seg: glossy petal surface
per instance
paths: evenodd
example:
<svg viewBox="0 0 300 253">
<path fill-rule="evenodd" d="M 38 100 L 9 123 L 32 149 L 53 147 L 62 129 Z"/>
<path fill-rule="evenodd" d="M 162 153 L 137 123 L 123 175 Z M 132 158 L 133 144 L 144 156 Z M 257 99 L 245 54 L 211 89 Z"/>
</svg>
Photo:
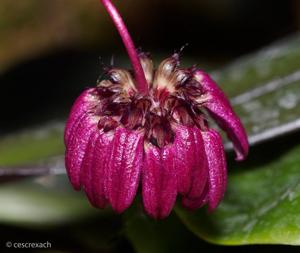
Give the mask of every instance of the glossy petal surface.
<svg viewBox="0 0 300 253">
<path fill-rule="evenodd" d="M 91 89 L 87 89 L 83 92 L 81 94 L 76 100 L 73 105 L 68 119 L 65 127 L 64 140 L 66 145 L 70 137 L 72 130 L 73 132 L 75 127 L 76 129 L 76 124 L 80 118 L 81 117 L 91 109 L 95 106 L 96 99 L 95 98 L 92 94 L 95 90 L 94 88 L 89 88 Z"/>
<path fill-rule="evenodd" d="M 202 193 L 206 183 L 208 173 L 207 166 L 207 161 L 205 153 L 204 146 L 200 130 L 195 127 L 191 127 L 181 126 L 177 128 L 175 142 L 174 142 L 176 153 L 175 160 L 176 160 L 175 164 L 177 176 L 178 184 L 178 191 L 183 195 L 187 195 L 191 198 L 199 198 Z"/>
<path fill-rule="evenodd" d="M 84 158 L 82 163 L 81 172 L 81 183 L 86 194 L 89 200 L 94 207 L 104 208 L 108 202 L 105 190 L 104 183 L 107 176 L 107 172 L 106 168 L 108 160 L 110 154 L 112 138 L 110 133 L 106 134 L 102 131 L 96 128 L 92 134 L 91 134 Z"/>
<path fill-rule="evenodd" d="M 142 168 L 143 152 L 143 136 L 140 132 L 129 130 L 122 128 L 118 128 L 115 133 L 107 168 L 106 188 L 108 197 L 113 208 L 117 212 L 122 212 L 130 206 L 136 194 L 139 183 L 141 168 Z"/>
<path fill-rule="evenodd" d="M 228 100 L 224 94 L 215 82 L 204 72 L 199 70 L 195 74 L 195 79 L 200 83 L 204 93 L 209 97 L 204 104 L 204 106 L 222 129 L 227 133 L 228 137 L 233 143 L 236 154 L 236 160 L 241 160 L 245 159 L 248 153 L 248 149 L 249 147 L 248 142 L 247 135 L 243 126 L 239 118 L 235 113 L 232 108 Z"/>
<path fill-rule="evenodd" d="M 186 196 L 182 198 L 182 202 L 181 202 L 183 207 L 190 210 L 195 210 L 200 208 L 206 204 L 208 203 L 208 193 L 209 185 L 208 181 L 207 181 L 204 189 L 200 197 L 196 198 L 192 198 L 186 197 Z"/>
<path fill-rule="evenodd" d="M 74 189 L 79 190 L 80 188 L 80 172 L 82 164 L 84 158 L 91 134 L 94 132 L 97 127 L 97 119 L 88 115 L 86 115 L 78 124 L 76 128 L 70 134 L 70 139 L 68 145 L 66 149 L 66 154 L 65 161 L 67 172 Z"/>
<path fill-rule="evenodd" d="M 212 129 L 202 133 L 204 141 L 205 150 L 208 162 L 209 172 L 208 196 L 208 200 L 209 210 L 211 211 L 216 208 L 222 199 L 226 190 L 227 180 L 227 171 L 226 160 L 223 146 L 221 137 L 217 131 Z"/>
<path fill-rule="evenodd" d="M 105 187 L 105 181 L 107 177 L 107 166 L 110 156 L 112 145 L 113 133 L 104 133 L 101 131 L 95 145 L 93 163 L 91 174 L 92 174 L 92 179 L 90 183 L 92 185 L 92 189 L 94 197 L 94 202 L 96 206 L 100 208 L 104 208 L 108 202 L 108 198 L 107 193 Z"/>
<path fill-rule="evenodd" d="M 155 218 L 163 218 L 169 215 L 172 209 L 176 199 L 177 191 L 177 182 L 175 166 L 174 151 L 174 146 L 165 146 L 164 148 L 160 149 L 150 144 L 145 149 L 145 154 L 143 171 L 142 184 L 142 189 L 143 201 L 146 212 L 151 216 Z"/>
</svg>

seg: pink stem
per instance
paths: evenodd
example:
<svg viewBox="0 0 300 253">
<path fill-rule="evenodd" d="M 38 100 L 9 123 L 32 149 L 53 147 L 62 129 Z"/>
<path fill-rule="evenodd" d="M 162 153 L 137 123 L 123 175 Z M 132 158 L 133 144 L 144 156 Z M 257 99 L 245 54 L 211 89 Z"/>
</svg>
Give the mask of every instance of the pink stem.
<svg viewBox="0 0 300 253">
<path fill-rule="evenodd" d="M 118 11 L 115 6 L 111 3 L 111 0 L 100 0 L 109 14 L 113 21 L 120 35 L 125 46 L 131 62 L 134 71 L 136 82 L 137 89 L 142 93 L 145 94 L 149 93 L 148 92 L 148 86 L 143 69 L 140 62 L 137 52 L 131 37 Z"/>
</svg>

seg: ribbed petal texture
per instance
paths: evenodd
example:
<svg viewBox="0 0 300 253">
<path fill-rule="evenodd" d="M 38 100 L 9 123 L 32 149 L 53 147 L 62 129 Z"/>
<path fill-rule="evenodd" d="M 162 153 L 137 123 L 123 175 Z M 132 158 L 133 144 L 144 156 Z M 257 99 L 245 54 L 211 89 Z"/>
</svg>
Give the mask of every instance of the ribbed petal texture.
<svg viewBox="0 0 300 253">
<path fill-rule="evenodd" d="M 200 130 L 195 127 L 189 127 L 179 126 L 177 129 L 175 143 L 174 141 L 176 155 L 175 158 L 175 165 L 177 176 L 178 186 L 178 190 L 181 194 L 190 198 L 199 198 L 201 195 L 205 186 L 208 174 L 208 170 L 207 161 L 205 153 L 203 141 Z"/>
<path fill-rule="evenodd" d="M 94 152 L 94 156 L 92 168 L 92 178 L 90 182 L 92 186 L 92 189 L 94 197 L 94 202 L 96 206 L 100 208 L 104 208 L 108 202 L 108 197 L 106 193 L 105 184 L 105 180 L 107 176 L 107 165 L 109 161 L 111 152 L 113 135 L 109 133 L 107 134 L 101 132 L 98 137 L 95 146 Z"/>
<path fill-rule="evenodd" d="M 211 211 L 215 209 L 223 198 L 224 194 L 226 190 L 227 178 L 227 169 L 225 155 L 221 137 L 217 131 L 212 129 L 205 132 L 203 132 L 203 136 L 205 148 L 205 152 L 207 157 L 209 170 L 208 198 L 208 202 L 209 210 Z"/>
<path fill-rule="evenodd" d="M 228 100 L 224 94 L 220 89 L 216 83 L 204 72 L 199 70 L 195 74 L 195 79 L 200 83 L 204 93 L 206 93 L 210 97 L 204 106 L 208 111 L 210 115 L 214 118 L 220 127 L 227 133 L 228 137 L 233 143 L 236 154 L 236 160 L 244 160 L 248 153 L 248 142 L 247 135 L 243 126 L 240 120 L 233 110 Z"/>
<path fill-rule="evenodd" d="M 81 172 L 81 183 L 85 192 L 86 192 L 88 198 L 92 205 L 100 208 L 104 208 L 108 202 L 104 184 L 107 173 L 107 164 L 109 160 L 109 156 L 111 148 L 112 138 L 113 136 L 102 132 L 95 128 L 94 132 L 91 134 L 85 156 L 82 163 Z"/>
<path fill-rule="evenodd" d="M 92 93 L 96 90 L 93 88 L 89 88 L 91 89 L 86 89 L 76 100 L 72 108 L 68 119 L 66 125 L 65 129 L 64 138 L 65 144 L 67 144 L 71 133 L 74 129 L 80 120 L 81 117 L 85 115 L 85 113 L 86 113 L 95 106 L 96 100 L 94 99 Z"/>
<path fill-rule="evenodd" d="M 183 197 L 182 200 L 182 205 L 187 209 L 191 210 L 195 210 L 200 208 L 206 204 L 207 204 L 208 200 L 209 182 L 207 181 L 205 185 L 205 187 L 200 197 L 196 198 Z"/>
<path fill-rule="evenodd" d="M 166 146 L 164 148 L 160 149 L 150 144 L 149 146 L 145 148 L 145 153 L 143 173 L 142 182 L 142 191 L 144 207 L 147 213 L 154 218 L 163 218 L 169 215 L 173 207 L 176 200 L 177 190 L 177 182 L 175 166 L 174 151 L 174 147 Z"/>
<path fill-rule="evenodd" d="M 143 158 L 143 135 L 137 131 L 127 130 L 123 128 L 118 128 L 115 133 L 109 160 L 107 167 L 106 189 L 109 200 L 114 210 L 119 213 L 123 211 L 130 206 L 136 194 L 139 182 Z"/>
<path fill-rule="evenodd" d="M 71 133 L 68 141 L 68 145 L 66 151 L 66 159 L 65 159 L 67 171 L 71 182 L 75 190 L 80 190 L 81 186 L 80 181 L 80 173 L 82 164 L 88 145 L 91 134 L 94 132 L 97 125 L 97 120 L 92 117 L 85 115 L 78 123 Z"/>
<path fill-rule="evenodd" d="M 93 190 L 93 186 L 92 181 L 93 183 L 93 177 L 92 172 L 94 163 L 95 151 L 96 144 L 99 133 L 96 128 L 93 128 L 94 130 L 90 136 L 87 148 L 86 147 L 86 152 L 82 163 L 81 170 L 81 184 L 91 204 L 96 207 L 96 203 L 94 194 Z"/>
</svg>

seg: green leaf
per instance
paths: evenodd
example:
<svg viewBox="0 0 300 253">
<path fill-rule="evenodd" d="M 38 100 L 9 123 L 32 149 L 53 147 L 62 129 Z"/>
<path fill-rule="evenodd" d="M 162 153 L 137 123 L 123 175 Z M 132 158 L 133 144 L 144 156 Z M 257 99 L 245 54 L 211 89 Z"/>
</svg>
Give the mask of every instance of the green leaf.
<svg viewBox="0 0 300 253">
<path fill-rule="evenodd" d="M 9 224 L 14 224 L 20 226 L 44 226 L 55 226 L 72 222 L 75 222 L 88 217 L 95 216 L 107 215 L 110 211 L 100 211 L 91 207 L 88 201 L 82 193 L 75 192 L 71 187 L 65 175 L 61 176 L 52 176 L 42 177 L 31 180 L 18 181 L 17 183 L 1 184 L 0 187 L 0 198 L 1 202 L 0 215 L 0 223 Z"/>
<path fill-rule="evenodd" d="M 236 113 L 240 116 L 242 121 L 246 128 L 249 135 L 249 140 L 252 145 L 261 142 L 274 138 L 299 129 L 300 125 L 299 116 L 300 118 L 300 107 L 298 106 L 300 99 L 300 70 L 281 79 L 276 79 L 266 84 L 234 98 L 232 102 L 235 108 Z"/>
<path fill-rule="evenodd" d="M 214 213 L 208 214 L 204 208 L 194 213 L 184 210 L 181 206 L 176 207 L 176 212 L 181 219 L 188 228 L 201 238 L 213 243 L 228 245 L 255 244 L 283 244 L 300 245 L 299 234 L 300 236 L 300 175 L 299 171 L 300 157 L 300 146 L 297 146 L 285 152 L 287 142 L 277 143 L 276 144 L 283 147 L 278 153 L 275 149 L 270 150 L 258 151 L 253 154 L 248 170 L 243 170 L 240 168 L 229 176 L 228 187 L 224 200 Z M 268 154 L 267 160 L 272 159 L 271 161 L 257 161 L 260 152 L 262 156 L 266 153 Z M 268 149 L 272 147 L 271 143 Z"/>
<path fill-rule="evenodd" d="M 54 156 L 63 154 L 64 150 L 63 139 L 63 124 L 57 124 L 51 124 L 47 126 L 29 130 L 24 130 L 19 133 L 1 138 L 0 143 L 0 167 L 7 166 L 12 166 L 30 164 L 39 162 Z"/>
<path fill-rule="evenodd" d="M 299 70 L 300 44 L 300 34 L 296 34 L 288 38 L 283 39 L 248 56 L 243 57 L 230 64 L 221 70 L 214 73 L 214 77 L 222 87 L 225 92 L 232 97 L 237 96 L 251 89 L 259 87 L 269 82 L 269 81 L 287 76 Z"/>
<path fill-rule="evenodd" d="M 240 116 L 249 136 L 250 144 L 254 144 L 271 139 L 296 130 L 300 129 L 300 107 L 298 106 L 300 99 L 300 67 L 299 63 L 300 55 L 300 36 L 296 35 L 290 38 L 276 43 L 269 47 L 265 48 L 254 54 L 240 59 L 226 67 L 220 71 L 214 73 L 215 78 L 227 95 L 232 97 L 231 102 L 236 112 Z"/>
</svg>

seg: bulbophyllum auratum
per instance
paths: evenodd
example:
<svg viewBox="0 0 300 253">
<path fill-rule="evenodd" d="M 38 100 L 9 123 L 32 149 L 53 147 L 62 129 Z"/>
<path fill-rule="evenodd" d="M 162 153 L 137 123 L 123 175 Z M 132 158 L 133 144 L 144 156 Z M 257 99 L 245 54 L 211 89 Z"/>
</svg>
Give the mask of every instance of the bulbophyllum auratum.
<svg viewBox="0 0 300 253">
<path fill-rule="evenodd" d="M 181 197 L 182 205 L 189 209 L 196 209 L 207 204 L 210 211 L 215 209 L 223 198 L 226 188 L 227 176 L 225 155 L 221 137 L 218 131 L 209 127 L 209 123 L 204 114 L 205 110 L 227 134 L 234 147 L 237 161 L 246 158 L 248 151 L 247 135 L 240 120 L 233 110 L 227 98 L 208 74 L 194 67 L 188 68 L 180 68 L 179 54 L 175 53 L 163 61 L 155 68 L 149 55 L 137 51 L 122 19 L 117 10 L 110 0 L 101 0 L 117 29 L 127 50 L 132 66 L 132 70 L 112 68 L 106 71 L 108 78 L 97 83 L 96 87 L 88 88 L 78 97 L 73 106 L 65 129 L 66 161 L 67 172 L 73 187 L 77 190 L 83 189 L 92 205 L 99 208 L 105 208 L 109 203 L 116 212 L 121 213 L 130 206 L 140 189 L 144 207 L 147 214 L 155 218 L 163 218 L 169 215 L 179 194 Z"/>
</svg>

